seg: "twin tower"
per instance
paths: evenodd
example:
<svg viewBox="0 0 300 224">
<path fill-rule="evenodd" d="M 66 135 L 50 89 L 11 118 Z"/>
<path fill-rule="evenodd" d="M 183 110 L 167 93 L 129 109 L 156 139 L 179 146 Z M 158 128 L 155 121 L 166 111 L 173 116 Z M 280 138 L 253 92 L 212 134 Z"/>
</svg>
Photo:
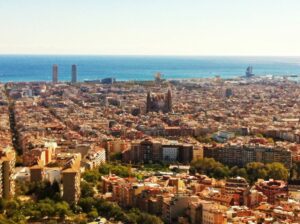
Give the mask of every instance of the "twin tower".
<svg viewBox="0 0 300 224">
<path fill-rule="evenodd" d="M 56 64 L 54 64 L 52 68 L 52 81 L 54 84 L 58 83 L 58 65 Z M 71 83 L 76 83 L 77 81 L 77 67 L 74 63 L 74 65 L 72 65 L 71 70 Z"/>
</svg>

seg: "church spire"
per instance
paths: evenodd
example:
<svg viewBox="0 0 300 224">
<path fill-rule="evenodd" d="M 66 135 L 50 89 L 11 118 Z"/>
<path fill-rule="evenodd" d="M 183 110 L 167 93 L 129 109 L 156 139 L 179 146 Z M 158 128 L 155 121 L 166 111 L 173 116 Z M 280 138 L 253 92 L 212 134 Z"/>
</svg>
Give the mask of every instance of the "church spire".
<svg viewBox="0 0 300 224">
<path fill-rule="evenodd" d="M 170 87 L 168 88 L 167 97 L 167 102 L 168 112 L 171 112 L 172 110 L 172 92 Z"/>
<path fill-rule="evenodd" d="M 151 110 L 150 106 L 151 108 L 151 93 L 149 90 L 147 94 L 146 105 L 146 113 L 147 113 Z"/>
</svg>

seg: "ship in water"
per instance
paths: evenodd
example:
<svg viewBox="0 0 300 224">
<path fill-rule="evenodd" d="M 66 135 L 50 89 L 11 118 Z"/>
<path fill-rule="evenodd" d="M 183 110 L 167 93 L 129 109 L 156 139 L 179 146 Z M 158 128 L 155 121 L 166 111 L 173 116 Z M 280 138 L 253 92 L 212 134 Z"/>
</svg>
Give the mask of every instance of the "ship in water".
<svg viewBox="0 0 300 224">
<path fill-rule="evenodd" d="M 248 66 L 246 70 L 246 74 L 245 72 L 246 76 L 246 78 L 250 78 L 254 76 L 255 76 L 253 72 L 253 67 L 252 66 Z"/>
</svg>

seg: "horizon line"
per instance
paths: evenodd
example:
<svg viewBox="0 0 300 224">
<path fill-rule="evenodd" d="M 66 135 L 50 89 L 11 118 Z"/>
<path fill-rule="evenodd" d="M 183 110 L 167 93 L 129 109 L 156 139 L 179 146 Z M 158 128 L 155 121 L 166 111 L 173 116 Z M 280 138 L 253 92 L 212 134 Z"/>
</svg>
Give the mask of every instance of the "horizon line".
<svg viewBox="0 0 300 224">
<path fill-rule="evenodd" d="M 300 53 L 299 55 L 255 55 L 251 54 L 247 55 L 231 54 L 179 54 L 92 54 L 94 53 L 89 54 L 85 53 L 79 54 L 65 54 L 57 53 L 59 54 L 47 53 L 0 53 L 0 56 L 100 56 L 121 57 L 296 57 L 300 57 Z"/>
</svg>

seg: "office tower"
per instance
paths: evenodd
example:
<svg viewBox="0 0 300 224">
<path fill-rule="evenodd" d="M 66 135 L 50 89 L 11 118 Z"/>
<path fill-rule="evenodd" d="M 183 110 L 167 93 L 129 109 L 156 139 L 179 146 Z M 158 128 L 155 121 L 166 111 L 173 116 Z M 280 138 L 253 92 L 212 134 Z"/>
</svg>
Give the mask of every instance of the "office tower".
<svg viewBox="0 0 300 224">
<path fill-rule="evenodd" d="M 13 176 L 15 172 L 15 162 L 16 158 L 15 151 L 11 148 L 7 148 L 0 151 L 0 197 L 7 199 L 11 198 L 14 196 L 15 192 L 15 185 Z"/>
<path fill-rule="evenodd" d="M 74 63 L 74 65 L 72 65 L 72 70 L 71 68 L 72 72 L 71 70 L 72 74 L 71 83 L 76 83 L 77 81 L 77 67 Z"/>
<path fill-rule="evenodd" d="M 58 82 L 58 65 L 56 64 L 54 64 L 52 70 L 53 71 L 52 76 L 52 80 L 53 84 L 59 83 Z"/>
</svg>

